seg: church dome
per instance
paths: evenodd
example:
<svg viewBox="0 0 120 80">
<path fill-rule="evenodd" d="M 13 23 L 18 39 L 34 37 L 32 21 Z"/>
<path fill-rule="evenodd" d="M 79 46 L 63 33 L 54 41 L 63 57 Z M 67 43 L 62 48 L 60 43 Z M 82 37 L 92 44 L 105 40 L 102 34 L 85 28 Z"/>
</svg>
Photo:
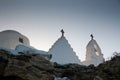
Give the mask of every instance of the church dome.
<svg viewBox="0 0 120 80">
<path fill-rule="evenodd" d="M 0 34 L 0 47 L 8 48 L 11 49 L 15 49 L 16 46 L 20 44 L 22 44 L 28 46 L 30 45 L 29 39 L 25 36 L 18 32 L 14 30 L 4 30 L 6 31 L 1 31 Z"/>
<path fill-rule="evenodd" d="M 20 33 L 14 30 L 4 30 L 6 31 L 2 31 L 2 33 L 16 33 L 20 34 Z"/>
</svg>

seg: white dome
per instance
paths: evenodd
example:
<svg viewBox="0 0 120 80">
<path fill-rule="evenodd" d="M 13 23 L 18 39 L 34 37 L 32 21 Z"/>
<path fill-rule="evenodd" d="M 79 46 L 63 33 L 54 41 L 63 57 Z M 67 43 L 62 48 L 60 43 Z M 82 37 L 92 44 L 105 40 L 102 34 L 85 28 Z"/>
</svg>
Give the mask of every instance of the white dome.
<svg viewBox="0 0 120 80">
<path fill-rule="evenodd" d="M 51 62 L 52 60 L 52 62 L 56 62 L 60 64 L 65 64 L 74 63 L 81 64 L 81 63 L 78 57 L 74 51 L 73 52 L 73 48 L 71 48 L 70 43 L 69 45 L 68 41 L 64 36 L 63 32 L 62 30 L 62 35 L 54 44 L 49 50 L 48 53 L 52 54 Z"/>
<path fill-rule="evenodd" d="M 20 33 L 14 30 L 4 30 L 6 31 L 2 31 L 2 33 L 16 33 L 20 34 Z"/>
<path fill-rule="evenodd" d="M 25 44 L 23 45 L 29 46 L 30 45 L 29 40 L 27 37 L 16 31 L 12 30 L 7 30 L 0 32 L 0 47 L 8 48 L 11 49 L 15 49 L 16 46 L 20 44 Z"/>
</svg>

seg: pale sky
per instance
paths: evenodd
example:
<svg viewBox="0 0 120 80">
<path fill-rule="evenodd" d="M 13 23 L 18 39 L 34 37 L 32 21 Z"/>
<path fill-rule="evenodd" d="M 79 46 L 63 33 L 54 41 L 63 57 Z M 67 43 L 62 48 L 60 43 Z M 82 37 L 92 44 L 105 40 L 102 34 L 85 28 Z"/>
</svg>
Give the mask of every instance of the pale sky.
<svg viewBox="0 0 120 80">
<path fill-rule="evenodd" d="M 113 52 L 120 52 L 120 0 L 0 0 L 0 31 L 11 29 L 9 30 L 15 30 L 23 34 L 29 38 L 30 40 L 31 46 L 33 46 L 38 49 L 48 51 L 54 43 L 61 35 L 60 30 L 63 28 L 65 32 L 65 36 L 71 45 L 71 46 L 76 53 L 82 61 L 85 59 L 86 51 L 86 47 L 87 43 L 91 40 L 90 36 L 91 32 L 94 36 L 95 41 L 96 40 L 100 47 L 105 58 L 112 56 Z"/>
</svg>

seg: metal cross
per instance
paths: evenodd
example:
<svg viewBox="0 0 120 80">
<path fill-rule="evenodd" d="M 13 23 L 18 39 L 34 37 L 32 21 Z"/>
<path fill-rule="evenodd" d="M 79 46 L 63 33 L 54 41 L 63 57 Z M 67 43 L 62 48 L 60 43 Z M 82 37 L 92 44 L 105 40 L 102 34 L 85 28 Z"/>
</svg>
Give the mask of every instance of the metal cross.
<svg viewBox="0 0 120 80">
<path fill-rule="evenodd" d="M 91 36 L 91 39 L 95 38 L 94 37 L 92 33 L 90 36 Z"/>
<path fill-rule="evenodd" d="M 61 30 L 62 36 L 64 36 L 64 32 L 65 33 L 63 29 Z"/>
</svg>

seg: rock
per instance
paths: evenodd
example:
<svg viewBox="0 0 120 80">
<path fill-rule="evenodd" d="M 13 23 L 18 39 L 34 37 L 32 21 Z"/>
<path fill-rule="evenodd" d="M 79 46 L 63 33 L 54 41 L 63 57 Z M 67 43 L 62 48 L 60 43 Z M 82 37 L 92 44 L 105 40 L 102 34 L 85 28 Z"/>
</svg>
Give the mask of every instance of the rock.
<svg viewBox="0 0 120 80">
<path fill-rule="evenodd" d="M 1 77 L 0 78 L 4 80 L 4 79 L 8 79 L 8 77 L 12 78 L 12 80 L 15 76 L 15 78 L 19 78 L 20 80 L 24 79 L 22 80 L 53 80 L 53 77 L 54 79 L 52 72 L 53 74 L 53 69 L 54 69 L 50 62 L 43 57 L 43 56 L 39 54 L 35 55 L 31 54 L 26 54 L 26 53 L 19 55 L 12 55 L 12 56 L 5 51 L 1 50 L 0 51 L 0 75 Z"/>
<path fill-rule="evenodd" d="M 4 50 L 0 50 L 0 80 L 120 80 L 120 64 L 119 59 L 120 61 L 120 56 L 118 55 L 111 58 L 111 60 L 105 62 L 97 66 L 97 67 L 93 65 L 85 66 L 77 64 L 69 64 L 61 65 L 57 63 L 52 64 L 41 55 L 39 54 L 31 54 L 25 53 L 18 55 L 12 55 L 8 52 Z"/>
<path fill-rule="evenodd" d="M 4 71 L 7 65 L 8 61 L 8 53 L 7 55 L 8 52 L 4 50 L 0 50 L 0 76 L 4 74 Z"/>
<path fill-rule="evenodd" d="M 28 78 L 26 79 L 31 80 L 53 80 L 53 78 L 52 74 L 48 73 L 50 72 L 44 71 L 43 71 L 35 67 L 31 66 L 32 67 L 27 68 L 28 72 L 27 76 Z"/>
<path fill-rule="evenodd" d="M 103 80 L 101 77 L 97 76 L 95 76 L 94 80 Z"/>
<path fill-rule="evenodd" d="M 33 66 L 42 70 L 50 71 L 53 70 L 53 67 L 51 63 L 43 57 L 40 55 L 35 55 L 37 56 L 32 57 L 31 61 L 32 65 Z"/>
</svg>

